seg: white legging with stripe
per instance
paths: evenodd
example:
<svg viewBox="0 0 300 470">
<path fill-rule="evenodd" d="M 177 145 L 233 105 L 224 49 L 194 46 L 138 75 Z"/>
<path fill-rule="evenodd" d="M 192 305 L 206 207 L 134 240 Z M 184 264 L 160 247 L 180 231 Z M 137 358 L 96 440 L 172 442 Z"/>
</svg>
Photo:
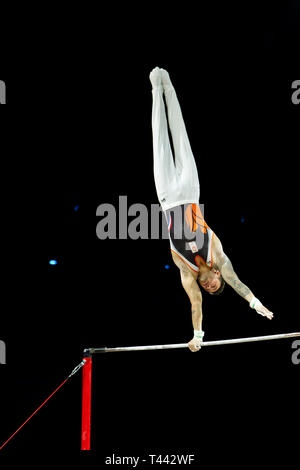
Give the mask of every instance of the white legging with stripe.
<svg viewBox="0 0 300 470">
<path fill-rule="evenodd" d="M 152 115 L 153 146 L 154 162 L 154 176 L 157 194 L 161 206 L 164 211 L 176 206 L 189 203 L 199 203 L 200 189 L 197 168 L 191 148 L 179 104 L 174 87 L 170 85 L 164 87 L 160 86 L 154 87 L 152 91 L 153 100 Z M 169 124 L 173 142 L 173 146 L 175 154 L 175 164 L 173 157 L 168 134 L 168 127 L 163 96 L 164 91 L 167 107 Z"/>
</svg>

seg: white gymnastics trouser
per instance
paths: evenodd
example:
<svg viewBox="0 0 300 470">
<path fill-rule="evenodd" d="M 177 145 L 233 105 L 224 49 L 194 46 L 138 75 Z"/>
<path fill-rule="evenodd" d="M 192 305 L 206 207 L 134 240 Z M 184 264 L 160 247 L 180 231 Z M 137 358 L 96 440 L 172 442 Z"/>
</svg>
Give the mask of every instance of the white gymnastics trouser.
<svg viewBox="0 0 300 470">
<path fill-rule="evenodd" d="M 152 115 L 153 146 L 154 162 L 154 176 L 157 194 L 163 211 L 179 205 L 190 203 L 199 203 L 200 191 L 197 168 L 190 145 L 179 103 L 173 86 L 168 86 L 164 88 L 164 92 L 167 106 L 169 124 L 173 142 L 173 146 L 175 154 L 175 164 L 173 157 L 168 134 L 168 127 L 163 96 L 163 90 L 162 86 L 155 86 L 152 91 L 153 100 Z"/>
</svg>

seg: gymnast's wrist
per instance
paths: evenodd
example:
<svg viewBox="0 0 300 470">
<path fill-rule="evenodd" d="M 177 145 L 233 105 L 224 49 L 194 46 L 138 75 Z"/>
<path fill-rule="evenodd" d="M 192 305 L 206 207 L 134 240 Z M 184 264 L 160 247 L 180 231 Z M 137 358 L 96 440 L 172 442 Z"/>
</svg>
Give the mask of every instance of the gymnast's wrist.
<svg viewBox="0 0 300 470">
<path fill-rule="evenodd" d="M 259 306 L 263 304 L 254 296 L 253 297 L 250 302 L 249 304 L 252 309 L 256 309 Z"/>
<path fill-rule="evenodd" d="M 194 339 L 197 339 L 202 341 L 204 336 L 204 331 L 202 329 L 198 330 L 195 330 L 194 328 Z"/>
</svg>

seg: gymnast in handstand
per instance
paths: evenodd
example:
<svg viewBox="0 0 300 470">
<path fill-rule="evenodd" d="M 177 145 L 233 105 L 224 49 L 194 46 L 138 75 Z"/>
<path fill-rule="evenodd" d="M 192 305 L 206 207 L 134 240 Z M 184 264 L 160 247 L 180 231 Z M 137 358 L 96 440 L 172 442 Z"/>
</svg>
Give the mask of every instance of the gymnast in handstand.
<svg viewBox="0 0 300 470">
<path fill-rule="evenodd" d="M 227 282 L 239 295 L 243 297 L 255 311 L 271 320 L 273 315 L 254 295 L 251 291 L 237 276 L 229 259 L 224 252 L 220 240 L 205 222 L 199 203 L 200 188 L 196 163 L 190 145 L 177 96 L 167 71 L 157 67 L 150 74 L 153 100 L 152 119 L 154 166 L 154 177 L 158 198 L 168 224 L 170 243 L 173 261 L 179 267 L 182 285 L 190 299 L 192 310 L 192 320 L 194 331 L 194 337 L 189 343 L 190 350 L 194 352 L 200 349 L 204 334 L 202 327 L 202 295 L 200 286 L 211 295 L 218 295 L 222 293 Z M 164 93 L 174 151 L 174 160 L 168 134 L 168 126 L 163 95 Z"/>
</svg>

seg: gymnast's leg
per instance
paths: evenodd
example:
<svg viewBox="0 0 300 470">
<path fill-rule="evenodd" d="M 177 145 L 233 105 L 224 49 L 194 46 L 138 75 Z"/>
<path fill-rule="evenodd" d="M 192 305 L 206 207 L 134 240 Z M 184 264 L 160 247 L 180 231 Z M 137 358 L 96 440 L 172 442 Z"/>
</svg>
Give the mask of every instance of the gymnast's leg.
<svg viewBox="0 0 300 470">
<path fill-rule="evenodd" d="M 169 125 L 171 132 L 175 155 L 175 161 L 176 171 L 179 177 L 181 190 L 181 198 L 188 202 L 199 203 L 200 190 L 197 167 L 195 161 L 191 148 L 186 129 L 181 110 L 176 93 L 167 71 L 163 69 L 160 69 L 163 88 L 166 100 L 168 115 Z"/>
<path fill-rule="evenodd" d="M 163 96 L 163 90 L 161 82 L 161 74 L 160 70 L 157 66 L 150 74 L 150 80 L 152 84 L 152 95 L 153 99 L 152 112 L 153 151 L 154 161 L 154 177 L 158 198 L 163 210 L 173 202 L 171 189 L 176 186 L 176 171 L 168 134 L 168 127 Z"/>
</svg>

